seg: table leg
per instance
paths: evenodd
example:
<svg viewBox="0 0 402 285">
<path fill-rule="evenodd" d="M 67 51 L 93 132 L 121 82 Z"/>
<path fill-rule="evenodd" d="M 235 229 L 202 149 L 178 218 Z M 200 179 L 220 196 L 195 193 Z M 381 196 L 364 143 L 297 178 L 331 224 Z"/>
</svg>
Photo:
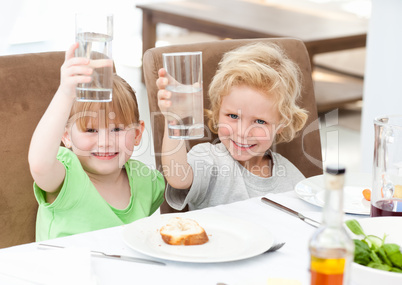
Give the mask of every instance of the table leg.
<svg viewBox="0 0 402 285">
<path fill-rule="evenodd" d="M 142 36 L 142 54 L 144 54 L 146 50 L 155 47 L 156 39 L 156 23 L 153 22 L 152 17 L 152 13 L 149 13 L 145 11 L 143 11 Z M 144 82 L 144 75 L 142 71 L 142 82 Z"/>
</svg>

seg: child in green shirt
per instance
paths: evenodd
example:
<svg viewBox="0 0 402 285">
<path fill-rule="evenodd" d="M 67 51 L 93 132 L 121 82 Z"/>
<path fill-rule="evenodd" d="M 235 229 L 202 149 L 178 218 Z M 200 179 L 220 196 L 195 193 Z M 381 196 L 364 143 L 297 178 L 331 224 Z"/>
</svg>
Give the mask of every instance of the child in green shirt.
<svg viewBox="0 0 402 285">
<path fill-rule="evenodd" d="M 36 240 L 38 241 L 126 224 L 150 215 L 156 211 L 163 201 L 164 187 L 164 179 L 158 171 L 152 170 L 142 163 L 130 158 L 135 146 L 139 146 L 144 128 L 144 122 L 139 119 L 138 107 L 134 91 L 123 79 L 115 74 L 113 80 L 113 100 L 109 102 L 79 102 L 75 101 L 77 84 L 90 82 L 93 70 L 89 59 L 74 57 L 74 51 L 78 46 L 77 42 L 66 53 L 66 59 L 61 68 L 61 83 L 45 113 L 39 123 L 33 135 L 29 151 L 29 161 L 31 173 L 35 181 L 34 192 L 39 204 L 36 229 Z M 61 140 L 66 147 L 60 147 Z"/>
</svg>

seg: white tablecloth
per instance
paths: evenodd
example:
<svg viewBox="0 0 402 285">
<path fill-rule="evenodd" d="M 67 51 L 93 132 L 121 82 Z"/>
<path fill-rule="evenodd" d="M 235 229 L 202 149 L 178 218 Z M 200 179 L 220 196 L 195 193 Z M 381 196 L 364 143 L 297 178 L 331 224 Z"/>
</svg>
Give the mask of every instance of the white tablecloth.
<svg viewBox="0 0 402 285">
<path fill-rule="evenodd" d="M 49 257 L 47 261 L 52 260 L 51 266 L 41 259 L 37 258 L 42 264 L 36 264 L 36 272 L 45 274 L 49 270 L 55 271 L 59 270 L 56 275 L 61 279 L 66 280 L 67 276 L 76 276 L 79 281 L 89 277 L 76 268 L 91 268 L 86 271 L 92 278 L 93 284 L 186 284 L 215 285 L 221 282 L 229 285 L 244 284 L 265 284 L 269 278 L 280 278 L 298 280 L 302 284 L 309 284 L 309 262 L 308 241 L 316 229 L 293 216 L 283 212 L 261 202 L 259 197 L 248 200 L 201 210 L 206 213 L 227 215 L 257 224 L 270 230 L 278 242 L 286 242 L 285 246 L 275 252 L 264 254 L 243 260 L 219 263 L 188 263 L 165 260 L 166 266 L 160 266 L 100 258 L 90 258 L 89 265 L 85 258 L 69 259 L 71 263 L 61 263 L 57 258 Z M 64 246 L 71 248 L 83 248 L 101 251 L 112 254 L 122 254 L 131 256 L 155 259 L 137 252 L 126 245 L 122 238 L 123 226 L 51 240 L 46 243 Z M 11 262 L 8 266 L 19 266 L 18 270 L 29 276 L 30 260 L 35 260 L 35 255 L 50 254 L 48 250 L 38 249 L 37 243 L 33 243 L 0 250 L 0 284 L 29 284 L 21 280 L 11 283 L 12 277 L 8 276 L 1 268 L 1 263 L 11 259 L 23 259 L 27 262 L 15 265 Z M 267 197 L 296 210 L 311 218 L 321 222 L 321 208 L 307 203 L 298 198 L 293 191 L 281 194 L 266 195 Z M 360 216 L 346 215 L 344 219 L 368 217 Z"/>
</svg>

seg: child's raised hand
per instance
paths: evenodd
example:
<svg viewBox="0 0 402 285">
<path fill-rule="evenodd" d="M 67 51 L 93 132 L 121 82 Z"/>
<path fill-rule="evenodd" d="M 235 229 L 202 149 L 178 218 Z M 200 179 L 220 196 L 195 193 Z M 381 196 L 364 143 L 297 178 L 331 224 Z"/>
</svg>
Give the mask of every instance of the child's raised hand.
<svg viewBox="0 0 402 285">
<path fill-rule="evenodd" d="M 59 89 L 62 93 L 70 95 L 75 98 L 76 90 L 76 86 L 80 83 L 88 83 L 92 81 L 91 75 L 93 72 L 93 68 L 90 67 L 90 60 L 86 58 L 74 57 L 75 50 L 78 48 L 78 43 L 74 43 L 66 52 L 65 60 L 61 68 L 61 80 L 60 84 Z"/>
<path fill-rule="evenodd" d="M 156 84 L 159 90 L 157 94 L 158 98 L 158 105 L 161 111 L 163 112 L 167 111 L 167 110 L 171 105 L 170 96 L 171 98 L 171 92 L 165 89 L 168 83 L 168 79 L 166 76 L 167 74 L 165 69 L 161 68 L 158 72 L 159 77 L 156 82 Z"/>
</svg>

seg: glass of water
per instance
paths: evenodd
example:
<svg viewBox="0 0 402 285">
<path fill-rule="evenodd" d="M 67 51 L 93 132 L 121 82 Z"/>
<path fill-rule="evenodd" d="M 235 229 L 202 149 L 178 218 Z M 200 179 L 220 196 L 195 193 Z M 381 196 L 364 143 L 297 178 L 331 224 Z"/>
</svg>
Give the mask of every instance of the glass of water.
<svg viewBox="0 0 402 285">
<path fill-rule="evenodd" d="M 110 102 L 112 99 L 113 75 L 112 43 L 113 35 L 113 14 L 83 13 L 76 13 L 75 31 L 76 41 L 80 44 L 76 50 L 75 57 L 84 57 L 90 59 L 90 65 L 94 70 L 92 77 L 92 82 L 80 84 L 77 87 L 77 101 L 89 101 Z"/>
<path fill-rule="evenodd" d="M 166 90 L 171 91 L 171 105 L 165 115 L 168 122 L 168 131 L 169 138 L 176 139 L 198 139 L 204 137 L 203 95 L 202 59 L 202 52 L 182 52 L 178 53 L 163 53 L 163 65 L 167 73 L 168 83 Z"/>
</svg>

